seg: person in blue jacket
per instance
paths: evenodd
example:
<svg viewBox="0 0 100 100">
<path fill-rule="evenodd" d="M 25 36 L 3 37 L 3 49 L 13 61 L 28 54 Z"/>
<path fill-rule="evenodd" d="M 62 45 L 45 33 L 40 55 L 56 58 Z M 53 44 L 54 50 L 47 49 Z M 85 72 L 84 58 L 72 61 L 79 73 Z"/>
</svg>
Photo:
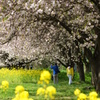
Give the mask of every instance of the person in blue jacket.
<svg viewBox="0 0 100 100">
<path fill-rule="evenodd" d="M 54 66 L 51 65 L 51 69 L 53 69 L 53 80 L 54 84 L 57 83 L 58 83 L 58 73 L 60 72 L 58 67 L 57 64 L 56 62 Z"/>
</svg>

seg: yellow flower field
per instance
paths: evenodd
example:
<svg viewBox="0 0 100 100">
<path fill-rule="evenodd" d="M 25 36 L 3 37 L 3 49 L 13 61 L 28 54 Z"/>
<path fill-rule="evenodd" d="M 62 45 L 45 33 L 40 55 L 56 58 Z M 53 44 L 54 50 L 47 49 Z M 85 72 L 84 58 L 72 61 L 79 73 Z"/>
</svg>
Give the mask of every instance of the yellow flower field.
<svg viewBox="0 0 100 100">
<path fill-rule="evenodd" d="M 70 86 L 69 87 L 68 82 L 67 75 L 65 78 L 66 73 L 63 73 L 63 72 L 59 74 L 59 83 L 55 85 L 51 79 L 51 73 L 47 70 L 34 70 L 16 69 L 12 69 L 10 70 L 6 68 L 2 68 L 1 70 L 0 68 L 0 100 L 45 100 L 55 100 L 53 99 L 60 100 L 94 100 L 100 100 L 99 96 L 94 90 L 94 88 L 90 90 L 84 90 L 84 87 L 89 86 L 90 86 L 90 84 L 78 82 L 77 76 L 75 80 L 74 78 L 74 83 Z"/>
<path fill-rule="evenodd" d="M 37 89 L 36 91 L 35 89 L 36 93 L 35 95 L 39 97 L 40 97 L 42 93 L 42 98 L 44 98 L 48 100 L 54 99 L 54 95 L 56 94 L 56 88 L 52 86 L 48 86 L 47 84 L 49 84 L 50 79 L 51 81 L 51 76 L 50 72 L 45 70 L 41 71 L 37 70 L 26 70 L 20 69 L 16 70 L 16 69 L 9 70 L 5 68 L 2 68 L 0 71 L 1 76 L 0 79 L 1 82 L 0 89 L 4 91 L 6 95 L 6 93 L 10 91 L 8 91 L 11 85 L 9 87 L 9 84 L 15 84 L 19 82 L 19 84 L 19 85 L 18 85 L 16 86 L 14 90 L 15 90 L 13 94 L 14 95 L 12 99 L 10 100 L 34 100 L 34 99 L 29 97 L 29 91 L 28 93 L 27 88 L 24 88 L 23 85 L 20 85 L 20 84 L 23 84 L 26 82 L 30 81 L 32 83 L 33 78 L 34 80 L 38 82 L 34 84 L 37 84 Z M 38 87 L 39 83 L 38 85 L 39 82 L 37 81 L 42 81 L 41 83 L 42 87 Z"/>
<path fill-rule="evenodd" d="M 19 70 L 14 69 L 10 70 L 6 68 L 2 68 L 1 70 L 0 68 L 0 82 L 4 80 L 6 80 L 12 83 L 16 83 L 17 81 L 17 83 L 24 82 L 36 82 L 39 78 L 41 71 L 39 70 L 31 70 L 17 69 Z"/>
</svg>

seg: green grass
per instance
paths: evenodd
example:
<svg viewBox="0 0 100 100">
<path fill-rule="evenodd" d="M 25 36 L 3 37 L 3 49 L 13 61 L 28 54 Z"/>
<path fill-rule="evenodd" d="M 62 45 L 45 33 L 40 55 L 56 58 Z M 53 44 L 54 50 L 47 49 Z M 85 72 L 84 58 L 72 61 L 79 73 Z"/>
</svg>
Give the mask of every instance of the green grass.
<svg viewBox="0 0 100 100">
<path fill-rule="evenodd" d="M 93 86 L 92 86 L 90 80 L 91 82 L 91 76 L 90 74 L 86 74 L 85 76 L 86 82 L 82 82 L 79 80 L 79 76 L 78 73 L 75 73 L 75 76 L 72 84 L 70 85 L 68 85 L 68 77 L 66 75 L 66 71 L 62 70 L 59 74 L 59 82 L 58 84 L 54 84 L 52 80 L 51 80 L 49 85 L 53 85 L 56 88 L 57 92 L 55 96 L 55 99 L 58 100 L 75 100 L 77 99 L 75 95 L 74 94 L 74 90 L 77 88 L 81 90 L 81 92 L 82 92 L 88 95 L 89 93 L 90 92 L 94 90 Z M 39 96 L 36 96 L 36 93 L 37 89 L 41 86 L 37 84 L 37 80 L 35 79 L 36 80 L 32 81 L 31 77 L 29 81 L 27 74 L 24 78 L 25 78 L 25 81 L 21 81 L 23 82 L 19 81 L 18 82 L 16 81 L 14 82 L 10 81 L 9 86 L 9 89 L 5 92 L 2 91 L 2 89 L 0 89 L 0 100 L 10 100 L 15 97 L 15 88 L 17 85 L 21 85 L 24 86 L 25 90 L 29 92 L 29 97 L 34 99 L 34 100 L 44 100 L 44 98 L 41 98 L 39 99 Z M 86 87 L 88 87 L 92 87 L 89 89 Z M 1 74 L 0 79 L 2 79 L 1 75 L 2 76 Z M 51 69 L 50 72 L 52 73 Z M 10 78 L 8 79 L 10 80 Z"/>
</svg>

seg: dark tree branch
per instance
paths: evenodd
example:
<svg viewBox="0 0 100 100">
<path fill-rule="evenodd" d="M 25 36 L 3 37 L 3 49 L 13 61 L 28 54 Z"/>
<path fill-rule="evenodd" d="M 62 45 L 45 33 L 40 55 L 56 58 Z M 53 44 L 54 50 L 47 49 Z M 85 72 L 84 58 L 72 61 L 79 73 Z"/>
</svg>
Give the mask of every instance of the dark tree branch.
<svg viewBox="0 0 100 100">
<path fill-rule="evenodd" d="M 89 0 L 94 3 L 97 8 L 98 8 L 100 14 L 100 7 L 99 0 Z"/>
<path fill-rule="evenodd" d="M 57 23 L 59 22 L 62 27 L 66 29 L 67 32 L 68 30 L 69 34 L 73 35 L 72 34 L 71 29 L 67 24 L 68 23 L 64 23 L 64 22 L 59 20 L 59 19 L 56 18 L 56 14 L 54 17 L 50 15 L 48 15 L 45 13 L 43 13 L 47 16 L 44 18 L 37 18 L 37 20 L 42 20 L 47 21 L 48 19 Z"/>
<path fill-rule="evenodd" d="M 50 18 L 56 22 L 59 22 L 62 27 L 66 29 L 66 31 L 67 31 L 72 35 L 71 29 L 70 29 L 68 25 L 65 25 L 67 24 L 63 22 L 54 17 L 52 17 Z"/>
<path fill-rule="evenodd" d="M 16 31 L 14 31 L 5 41 L 1 43 L 3 45 L 7 43 L 12 40 L 13 37 L 15 37 Z"/>
<path fill-rule="evenodd" d="M 60 59 L 55 59 L 62 64 L 66 69 L 67 67 L 67 65 L 63 63 Z"/>
</svg>

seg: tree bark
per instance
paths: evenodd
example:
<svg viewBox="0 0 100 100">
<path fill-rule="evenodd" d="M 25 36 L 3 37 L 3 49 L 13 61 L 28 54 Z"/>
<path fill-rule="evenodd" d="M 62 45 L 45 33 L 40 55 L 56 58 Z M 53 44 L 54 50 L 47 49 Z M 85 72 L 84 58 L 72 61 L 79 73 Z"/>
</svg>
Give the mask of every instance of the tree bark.
<svg viewBox="0 0 100 100">
<path fill-rule="evenodd" d="M 84 56 L 83 62 L 84 60 L 86 71 L 85 69 L 86 73 L 91 72 L 91 66 L 89 61 L 86 60 L 88 59 Z"/>
<path fill-rule="evenodd" d="M 86 73 L 89 73 L 91 70 L 90 62 L 89 64 L 88 62 L 84 65 L 86 65 Z"/>
<path fill-rule="evenodd" d="M 98 31 L 97 30 L 96 28 L 96 34 L 98 32 L 98 36 L 97 40 L 96 41 L 96 45 L 94 53 L 92 55 L 92 51 L 91 51 L 88 49 L 86 49 L 86 55 L 89 60 L 90 64 L 91 64 L 92 78 L 92 83 L 95 87 L 97 92 L 100 92 L 100 33 L 99 35 L 100 30 Z"/>
<path fill-rule="evenodd" d="M 66 69 L 67 67 L 67 65 L 63 63 L 60 59 L 57 59 L 57 61 L 61 63 Z"/>
<path fill-rule="evenodd" d="M 80 56 L 80 60 L 77 64 L 77 66 L 80 78 L 81 81 L 85 81 L 85 77 L 84 72 L 83 63 Z"/>
<path fill-rule="evenodd" d="M 93 68 L 95 72 L 94 71 L 95 75 L 94 77 L 97 77 L 95 79 L 95 83 L 96 91 L 99 92 L 100 92 L 100 28 L 98 31 L 96 28 L 96 30 L 98 33 L 97 44 L 94 54 L 93 59 L 94 57 L 94 61 L 93 65 L 94 63 L 94 68 Z"/>
<path fill-rule="evenodd" d="M 94 61 L 92 68 L 91 66 L 92 76 L 93 74 L 92 80 L 93 78 L 92 82 L 95 87 L 97 92 L 100 92 L 100 66 L 99 68 L 100 64 L 99 60 L 100 62 L 100 57 L 97 57 Z"/>
</svg>

